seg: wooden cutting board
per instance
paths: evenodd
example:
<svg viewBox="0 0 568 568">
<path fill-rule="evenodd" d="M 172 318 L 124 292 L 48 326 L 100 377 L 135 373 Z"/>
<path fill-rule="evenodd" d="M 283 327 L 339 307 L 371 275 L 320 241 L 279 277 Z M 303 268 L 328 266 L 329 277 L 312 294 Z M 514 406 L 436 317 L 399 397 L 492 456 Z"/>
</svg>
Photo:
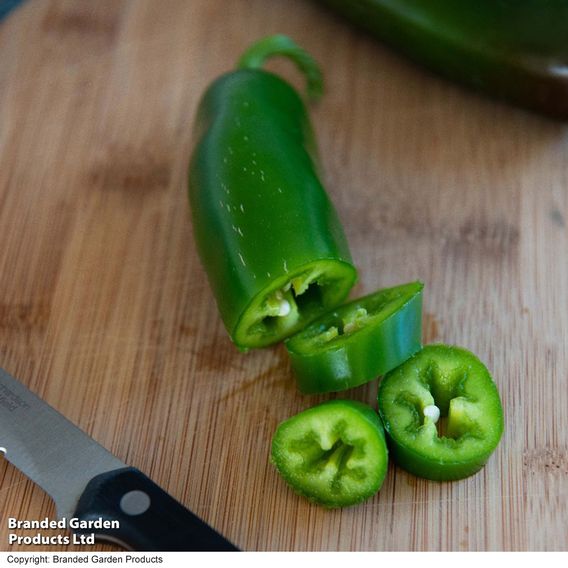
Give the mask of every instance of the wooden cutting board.
<svg viewBox="0 0 568 568">
<path fill-rule="evenodd" d="M 247 550 L 561 550 L 568 548 L 568 131 L 565 126 L 462 90 L 414 66 L 307 0 L 192 1 L 110 0 L 29 0 L 0 26 L 0 364 L 123 460 L 139 468 L 238 545 Z M 502 394 L 507 430 L 497 451 L 481 474 L 462 481 L 442 484 L 419 479 L 391 465 L 382 491 L 363 505 L 340 511 L 323 510 L 292 494 L 268 461 L 271 436 L 280 421 L 328 397 L 299 396 L 282 346 L 240 355 L 227 338 L 194 247 L 186 197 L 186 171 L 192 142 L 191 125 L 199 96 L 213 79 L 233 66 L 238 54 L 255 39 L 274 32 L 290 34 L 316 57 L 325 71 L 327 94 L 311 112 L 321 151 L 326 185 L 339 211 L 361 276 L 355 295 L 415 279 L 425 281 L 425 342 L 448 342 L 468 347 L 489 365 Z M 38 549 L 7 546 L 7 518 L 36 519 L 55 516 L 52 501 L 3 459 L 0 463 L 0 550 Z M 374 383 L 341 395 L 374 404 L 377 388 Z M 290 64 L 280 62 L 269 65 L 298 85 L 302 83 Z"/>
</svg>

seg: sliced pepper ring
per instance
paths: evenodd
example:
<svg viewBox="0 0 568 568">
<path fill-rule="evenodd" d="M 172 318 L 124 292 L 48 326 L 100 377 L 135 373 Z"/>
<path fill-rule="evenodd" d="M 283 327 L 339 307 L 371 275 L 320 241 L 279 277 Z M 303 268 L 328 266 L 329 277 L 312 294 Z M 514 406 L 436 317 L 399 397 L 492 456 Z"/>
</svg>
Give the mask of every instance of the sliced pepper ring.
<svg viewBox="0 0 568 568">
<path fill-rule="evenodd" d="M 273 437 L 272 448 L 272 460 L 278 471 L 295 492 L 321 505 L 331 508 L 355 505 L 374 495 L 381 487 L 387 472 L 388 454 L 383 427 L 376 412 L 367 405 L 355 401 L 333 400 L 308 409 L 281 423 Z"/>
<path fill-rule="evenodd" d="M 423 285 L 420 281 L 385 289 L 346 304 L 322 316 L 297 334 L 287 340 L 285 344 L 291 359 L 292 366 L 297 378 L 299 389 L 305 393 L 318 393 L 339 391 L 359 386 L 395 368 L 421 348 L 422 295 Z"/>
<path fill-rule="evenodd" d="M 394 460 L 400 467 L 418 476 L 438 481 L 462 479 L 475 473 L 483 467 L 498 444 L 504 429 L 503 413 L 498 390 L 487 369 L 477 357 L 465 349 L 444 345 L 429 345 L 383 378 L 378 392 L 379 412 L 389 439 L 391 452 Z"/>
</svg>

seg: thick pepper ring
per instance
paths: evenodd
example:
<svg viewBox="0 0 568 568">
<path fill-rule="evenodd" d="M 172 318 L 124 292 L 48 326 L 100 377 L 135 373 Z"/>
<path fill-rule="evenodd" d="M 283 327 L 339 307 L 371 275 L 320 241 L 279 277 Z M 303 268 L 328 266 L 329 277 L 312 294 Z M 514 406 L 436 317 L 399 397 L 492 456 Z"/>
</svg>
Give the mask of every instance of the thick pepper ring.
<svg viewBox="0 0 568 568">
<path fill-rule="evenodd" d="M 321 90 L 321 76 L 317 64 L 289 38 L 279 35 L 263 39 L 252 46 L 239 61 L 239 69 L 222 76 L 211 85 L 200 102 L 196 123 L 196 144 L 190 164 L 189 193 L 195 242 L 226 328 L 235 344 L 243 350 L 271 345 L 298 331 L 320 314 L 340 304 L 348 294 L 357 276 L 338 216 L 319 179 L 314 139 L 304 104 L 294 89 L 279 77 L 259 68 L 267 57 L 278 55 L 290 58 L 306 76 L 309 94 L 314 98 Z"/>
<path fill-rule="evenodd" d="M 381 487 L 386 475 L 388 463 L 388 454 L 383 427 L 377 414 L 372 408 L 359 402 L 346 400 L 333 400 L 310 408 L 292 417 L 280 424 L 273 438 L 271 459 L 278 471 L 295 492 L 321 505 L 331 508 L 355 505 L 374 495 Z"/>
<path fill-rule="evenodd" d="M 380 386 L 378 395 L 379 412 L 389 439 L 391 454 L 395 462 L 404 469 L 418 476 L 434 480 L 456 480 L 472 475 L 482 468 L 498 444 L 504 429 L 503 413 L 498 390 L 487 369 L 476 356 L 464 349 L 445 345 L 429 345 L 403 364 L 385 376 Z"/>
<path fill-rule="evenodd" d="M 285 342 L 300 389 L 303 393 L 318 393 L 339 391 L 359 386 L 384 374 L 401 364 L 421 348 L 422 296 L 423 284 L 418 281 L 382 290 L 343 305 L 323 315 Z"/>
</svg>

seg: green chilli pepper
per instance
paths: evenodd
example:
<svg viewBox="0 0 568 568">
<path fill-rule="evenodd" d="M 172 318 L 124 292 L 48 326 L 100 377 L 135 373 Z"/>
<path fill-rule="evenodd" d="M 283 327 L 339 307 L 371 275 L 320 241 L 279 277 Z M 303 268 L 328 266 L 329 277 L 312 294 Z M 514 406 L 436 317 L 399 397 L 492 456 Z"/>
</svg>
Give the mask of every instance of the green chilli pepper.
<svg viewBox="0 0 568 568">
<path fill-rule="evenodd" d="M 381 487 L 387 472 L 388 455 L 383 428 L 377 414 L 369 406 L 354 401 L 332 400 L 302 412 L 280 424 L 273 438 L 272 447 L 272 460 L 278 471 L 294 491 L 312 501 L 330 508 L 355 505 L 374 495 Z"/>
<path fill-rule="evenodd" d="M 423 285 L 420 281 L 382 290 L 351 302 L 323 315 L 301 331 L 287 340 L 286 345 L 300 390 L 305 393 L 319 393 L 343 390 L 361 385 L 397 367 L 421 348 L 422 295 Z"/>
<path fill-rule="evenodd" d="M 273 36 L 257 42 L 241 57 L 238 69 L 222 76 L 211 85 L 200 102 L 196 123 L 197 142 L 190 162 L 189 194 L 196 244 L 226 328 L 235 344 L 243 350 L 270 345 L 296 332 L 319 315 L 341 303 L 349 292 L 357 277 L 343 230 L 335 210 L 318 177 L 314 139 L 304 104 L 294 89 L 279 77 L 260 68 L 267 57 L 281 55 L 291 59 L 306 76 L 310 96 L 317 97 L 321 90 L 321 76 L 317 64 L 287 36 Z"/>
<path fill-rule="evenodd" d="M 568 119 L 568 0 L 320 0 L 345 17 L 419 62 L 446 76 L 509 101 L 564 119 Z"/>
<path fill-rule="evenodd" d="M 498 444 L 504 429 L 502 406 L 497 388 L 485 366 L 477 357 L 465 349 L 443 345 L 429 345 L 403 364 L 385 376 L 379 388 L 379 412 L 389 438 L 391 452 L 395 462 L 404 469 L 421 477 L 434 480 L 454 480 L 470 476 L 482 468 Z"/>
</svg>

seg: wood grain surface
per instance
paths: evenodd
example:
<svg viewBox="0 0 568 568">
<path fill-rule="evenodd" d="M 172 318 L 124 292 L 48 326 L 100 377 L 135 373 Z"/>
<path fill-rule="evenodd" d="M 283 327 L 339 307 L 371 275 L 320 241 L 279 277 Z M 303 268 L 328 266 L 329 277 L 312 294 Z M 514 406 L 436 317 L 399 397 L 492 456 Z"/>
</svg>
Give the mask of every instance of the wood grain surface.
<svg viewBox="0 0 568 568">
<path fill-rule="evenodd" d="M 127 463 L 134 464 L 243 549 L 260 550 L 568 550 L 568 127 L 476 95 L 430 75 L 306 0 L 96 0 L 29 0 L 0 26 L 0 364 Z M 289 34 L 309 50 L 324 67 L 327 94 L 311 112 L 321 151 L 326 185 L 340 213 L 361 277 L 355 295 L 418 278 L 425 282 L 425 342 L 449 342 L 469 348 L 488 364 L 500 389 L 506 415 L 505 437 L 483 472 L 453 484 L 421 480 L 391 465 L 382 491 L 363 505 L 339 511 L 320 509 L 290 492 L 268 461 L 271 436 L 280 421 L 326 398 L 299 395 L 282 346 L 240 355 L 227 338 L 194 248 L 186 195 L 186 172 L 192 143 L 191 126 L 199 95 L 216 76 L 232 68 L 239 53 L 258 37 L 276 32 Z M 55 516 L 52 501 L 5 460 L 0 460 L 0 550 L 37 550 L 7 545 L 7 518 L 36 519 Z M 340 395 L 375 404 L 377 385 L 373 383 Z M 269 64 L 297 86 L 302 82 L 289 63 Z M 102 543 L 88 550 L 113 550 Z M 57 545 L 46 550 L 81 550 Z"/>
</svg>

